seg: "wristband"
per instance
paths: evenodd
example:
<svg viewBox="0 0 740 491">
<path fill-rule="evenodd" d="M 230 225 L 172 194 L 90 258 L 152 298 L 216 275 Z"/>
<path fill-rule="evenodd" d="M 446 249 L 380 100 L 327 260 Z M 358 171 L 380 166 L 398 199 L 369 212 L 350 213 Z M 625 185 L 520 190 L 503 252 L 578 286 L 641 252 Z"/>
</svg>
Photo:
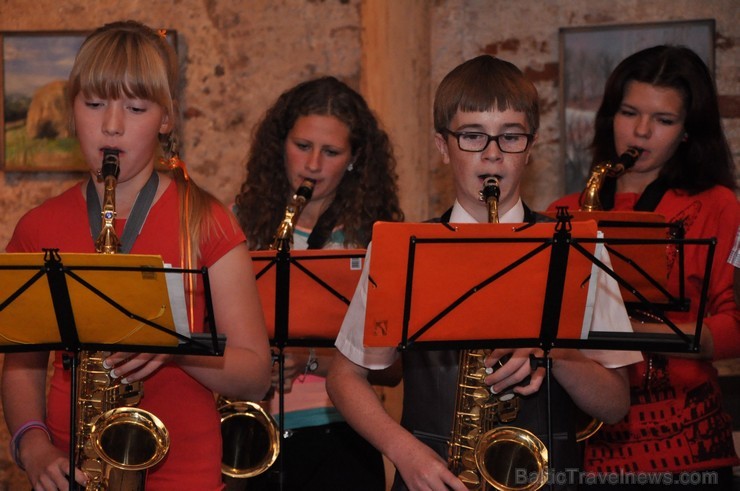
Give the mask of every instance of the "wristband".
<svg viewBox="0 0 740 491">
<path fill-rule="evenodd" d="M 304 374 L 315 372 L 319 368 L 319 364 L 318 360 L 315 355 L 315 351 L 312 347 L 309 351 L 309 356 L 306 365 Z"/>
<path fill-rule="evenodd" d="M 21 470 L 25 470 L 25 469 L 20 460 L 19 451 L 20 442 L 25 433 L 33 429 L 39 429 L 45 432 L 50 441 L 53 439 L 48 428 L 44 422 L 37 420 L 32 420 L 23 424 L 14 434 L 10 442 L 10 452 L 13 459 L 16 464 Z"/>
</svg>

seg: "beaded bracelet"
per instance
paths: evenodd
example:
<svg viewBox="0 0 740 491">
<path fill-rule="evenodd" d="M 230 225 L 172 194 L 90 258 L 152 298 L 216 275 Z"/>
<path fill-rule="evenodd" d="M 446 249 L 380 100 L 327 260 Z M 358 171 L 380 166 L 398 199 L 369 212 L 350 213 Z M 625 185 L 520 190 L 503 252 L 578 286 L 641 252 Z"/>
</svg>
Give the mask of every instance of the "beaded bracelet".
<svg viewBox="0 0 740 491">
<path fill-rule="evenodd" d="M 50 441 L 52 440 L 51 434 L 48 428 L 44 422 L 37 420 L 32 420 L 23 424 L 14 434 L 10 442 L 10 452 L 13 459 L 16 464 L 21 470 L 26 470 L 20 461 L 19 450 L 20 441 L 26 432 L 32 429 L 39 429 L 45 432 Z"/>
</svg>

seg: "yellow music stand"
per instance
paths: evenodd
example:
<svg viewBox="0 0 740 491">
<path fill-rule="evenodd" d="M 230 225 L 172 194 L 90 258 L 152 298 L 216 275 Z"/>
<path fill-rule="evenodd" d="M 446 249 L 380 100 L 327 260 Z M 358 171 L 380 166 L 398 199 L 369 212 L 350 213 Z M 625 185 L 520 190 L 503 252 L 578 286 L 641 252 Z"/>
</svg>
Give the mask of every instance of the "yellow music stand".
<svg viewBox="0 0 740 491">
<path fill-rule="evenodd" d="M 60 254 L 57 249 L 48 249 L 41 253 L 14 253 L 0 254 L 0 352 L 64 350 L 70 352 L 71 394 L 76 394 L 78 386 L 77 372 L 78 354 L 82 351 L 160 352 L 219 356 L 223 354 L 225 339 L 216 334 L 207 270 L 165 268 L 160 256 L 121 254 Z M 166 274 L 200 274 L 205 294 L 207 323 L 212 332 L 204 334 L 191 334 L 185 325 L 182 333 L 177 332 L 168 290 Z M 70 440 L 69 467 L 74 469 L 76 444 L 76 397 L 70 397 Z M 75 480 L 70 480 L 69 491 L 76 488 Z"/>
<path fill-rule="evenodd" d="M 160 256 L 123 254 L 61 254 L 54 249 L 42 253 L 14 253 L 0 254 L 0 351 L 35 351 L 60 349 L 70 351 L 88 350 L 169 352 L 218 355 L 222 354 L 223 338 L 214 344 L 203 343 L 203 336 L 192 336 L 187 325 L 176 329 L 166 275 L 200 274 L 207 285 L 206 270 L 187 270 L 165 267 Z M 210 306 L 210 290 L 206 301 Z"/>
</svg>

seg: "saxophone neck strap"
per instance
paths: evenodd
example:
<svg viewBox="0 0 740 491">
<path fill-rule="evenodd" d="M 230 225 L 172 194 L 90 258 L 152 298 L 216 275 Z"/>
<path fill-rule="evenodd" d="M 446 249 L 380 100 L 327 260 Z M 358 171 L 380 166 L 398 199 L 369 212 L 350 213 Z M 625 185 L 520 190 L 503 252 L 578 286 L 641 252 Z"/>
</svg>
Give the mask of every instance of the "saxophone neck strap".
<svg viewBox="0 0 740 491">
<path fill-rule="evenodd" d="M 138 194 L 133 207 L 124 227 L 124 229 L 121 239 L 121 253 L 129 253 L 142 228 L 154 200 L 159 182 L 158 172 L 154 171 Z M 93 241 L 95 241 L 102 229 L 101 206 L 93 181 L 89 178 L 86 190 L 86 195 L 88 218 Z"/>
<path fill-rule="evenodd" d="M 337 208 L 333 203 L 319 218 L 316 224 L 313 228 L 307 240 L 308 245 L 308 249 L 321 249 L 327 242 L 330 238 L 338 220 L 338 213 Z"/>
<path fill-rule="evenodd" d="M 650 212 L 654 211 L 669 188 L 669 185 L 663 177 L 659 177 L 648 185 L 638 199 L 633 208 L 634 211 L 645 211 Z M 605 180 L 599 195 L 603 209 L 608 211 L 613 209 L 615 203 L 616 185 L 616 178 L 609 177 Z"/>
</svg>

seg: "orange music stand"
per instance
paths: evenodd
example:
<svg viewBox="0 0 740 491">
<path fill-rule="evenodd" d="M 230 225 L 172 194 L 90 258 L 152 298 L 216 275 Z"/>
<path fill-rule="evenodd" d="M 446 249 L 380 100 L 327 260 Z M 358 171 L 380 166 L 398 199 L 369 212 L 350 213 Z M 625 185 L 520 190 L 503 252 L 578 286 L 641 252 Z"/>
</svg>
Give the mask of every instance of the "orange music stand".
<svg viewBox="0 0 740 491">
<path fill-rule="evenodd" d="M 685 334 L 665 316 L 664 312 L 616 270 L 601 261 L 595 251 L 598 246 L 632 243 L 674 245 L 696 244 L 708 247 L 706 292 L 714 247 L 713 240 L 661 239 L 607 239 L 597 236 L 596 221 L 571 221 L 566 211 L 556 222 L 529 225 L 515 224 L 402 224 L 380 223 L 375 225 L 370 265 L 364 343 L 368 346 L 387 346 L 404 350 L 413 345 L 431 349 L 447 348 L 470 349 L 485 347 L 540 347 L 546 352 L 553 347 L 690 352 L 698 351 L 702 323 L 698 319 L 694 336 Z M 599 268 L 616 280 L 622 290 L 630 291 L 641 307 L 659 317 L 668 326 L 665 334 L 589 332 L 591 298 L 588 293 L 595 291 L 594 268 Z M 706 295 L 702 295 L 699 314 L 703 314 Z"/>
<path fill-rule="evenodd" d="M 288 346 L 332 346 L 339 330 L 360 276 L 365 253 L 364 249 L 323 249 L 319 250 L 303 250 L 255 251 L 251 253 L 256 272 L 257 285 L 271 343 L 279 349 L 275 357 L 278 364 L 279 377 L 278 394 L 278 425 L 281 438 L 284 434 L 284 349 Z M 283 451 L 278 454 L 279 479 L 278 488 L 283 490 Z"/>
<path fill-rule="evenodd" d="M 160 256 L 123 254 L 60 254 L 57 249 L 45 249 L 45 253 L 14 253 L 0 254 L 0 352 L 17 352 L 61 350 L 70 352 L 71 394 L 77 394 L 77 356 L 80 351 L 121 351 L 221 356 L 223 352 L 225 338 L 216 334 L 207 269 L 195 270 L 165 267 Z M 206 300 L 206 322 L 211 333 L 190 333 L 187 324 L 178 330 L 175 320 L 178 316 L 171 308 L 172 289 L 166 276 L 178 276 L 182 274 L 197 274 L 202 281 Z M 70 468 L 74 468 L 76 444 L 75 426 L 77 409 L 75 398 L 71 396 Z M 70 480 L 70 491 L 76 487 L 74 480 Z"/>
<path fill-rule="evenodd" d="M 252 259 L 255 265 L 258 289 L 271 342 L 276 345 L 311 346 L 332 346 L 341 325 L 360 276 L 365 255 L 365 249 L 339 249 L 335 250 L 292 250 L 283 259 L 277 251 L 252 251 Z M 288 266 L 287 275 L 281 277 L 281 264 Z"/>
<path fill-rule="evenodd" d="M 582 283 L 591 273 L 592 263 L 583 257 L 565 257 L 561 263 L 567 288 L 562 288 L 562 308 L 551 314 L 558 318 L 543 318 L 547 288 L 547 280 L 552 249 L 551 244 L 556 223 L 528 224 L 377 224 L 374 229 L 370 266 L 364 343 L 368 346 L 396 346 L 403 349 L 414 343 L 433 348 L 455 341 L 459 348 L 472 348 L 484 343 L 490 347 L 492 342 L 512 347 L 539 345 L 542 322 L 556 321 L 559 336 L 580 340 L 584 326 L 583 317 L 588 291 Z M 572 237 L 596 238 L 596 222 L 584 222 L 576 225 L 571 232 Z"/>
</svg>

